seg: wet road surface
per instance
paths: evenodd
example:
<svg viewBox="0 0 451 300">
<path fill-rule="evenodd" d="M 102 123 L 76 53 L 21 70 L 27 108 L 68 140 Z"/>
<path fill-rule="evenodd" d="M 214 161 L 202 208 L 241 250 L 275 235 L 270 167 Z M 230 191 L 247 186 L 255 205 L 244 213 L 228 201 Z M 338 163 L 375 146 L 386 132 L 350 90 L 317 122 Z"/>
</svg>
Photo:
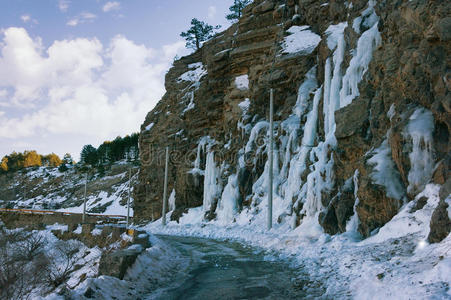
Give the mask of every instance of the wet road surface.
<svg viewBox="0 0 451 300">
<path fill-rule="evenodd" d="M 183 257 L 191 261 L 188 270 L 177 275 L 177 279 L 172 286 L 161 289 L 149 296 L 148 299 L 252 299 L 299 299 L 305 297 L 300 288 L 296 287 L 296 270 L 290 267 L 288 262 L 282 261 L 270 261 L 264 259 L 264 253 L 259 252 L 254 249 L 245 247 L 240 244 L 192 237 L 157 236 L 162 240 L 179 251 Z"/>
</svg>

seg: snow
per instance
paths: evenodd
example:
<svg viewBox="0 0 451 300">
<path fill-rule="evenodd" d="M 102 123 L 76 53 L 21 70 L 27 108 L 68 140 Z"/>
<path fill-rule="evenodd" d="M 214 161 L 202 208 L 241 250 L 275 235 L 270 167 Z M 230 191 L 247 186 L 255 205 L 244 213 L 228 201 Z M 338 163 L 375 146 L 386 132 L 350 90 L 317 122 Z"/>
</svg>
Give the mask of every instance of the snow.
<svg viewBox="0 0 451 300">
<path fill-rule="evenodd" d="M 235 78 L 235 86 L 240 90 L 248 90 L 249 88 L 249 79 L 247 74 L 243 75 L 242 75 Z"/>
<path fill-rule="evenodd" d="M 151 129 L 155 124 L 153 123 L 151 123 L 145 127 L 145 131 L 150 131 Z"/>
<path fill-rule="evenodd" d="M 333 52 L 325 64 L 324 86 L 318 86 L 315 67 L 308 71 L 299 87 L 297 100 L 292 113 L 287 119 L 275 122 L 276 134 L 274 157 L 274 202 L 273 213 L 276 221 L 270 231 L 266 231 L 266 218 L 269 164 L 267 157 L 268 149 L 269 124 L 264 118 L 254 117 L 251 122 L 239 121 L 237 125 L 248 142 L 239 151 L 236 169 L 215 165 L 214 152 L 199 144 L 195 168 L 201 169 L 200 163 L 201 149 L 206 157 L 205 176 L 210 177 L 206 184 L 208 191 L 204 197 L 204 206 L 190 209 L 180 219 L 180 223 L 171 222 L 163 229 L 159 220 L 145 227 L 152 232 L 168 234 L 188 235 L 239 241 L 264 248 L 271 253 L 285 257 L 296 257 L 302 270 L 309 275 L 310 279 L 326 286 L 324 298 L 370 298 L 379 297 L 391 299 L 413 298 L 417 295 L 448 296 L 449 277 L 438 275 L 438 271 L 450 273 L 450 260 L 439 260 L 449 248 L 451 237 L 437 245 L 430 245 L 426 243 L 430 219 L 438 200 L 438 186 L 423 184 L 424 191 L 412 202 L 404 204 L 405 190 L 391 156 L 391 150 L 386 138 L 377 149 L 369 151 L 367 162 L 374 167 L 370 176 L 374 183 L 384 186 L 388 197 L 399 200 L 400 213 L 368 239 L 362 241 L 357 229 L 360 221 L 358 213 L 360 175 L 358 169 L 345 183 L 354 187 L 353 215 L 347 224 L 345 233 L 333 236 L 326 235 L 318 222 L 319 215 L 323 210 L 324 197 L 335 188 L 333 151 L 337 146 L 335 135 L 335 112 L 358 96 L 358 86 L 368 68 L 374 49 L 380 44 L 380 35 L 377 28 L 378 18 L 374 11 L 374 2 L 370 1 L 367 9 L 354 21 L 353 28 L 362 32 L 354 49 L 350 51 L 352 56 L 349 66 L 344 65 L 346 46 L 344 31 L 348 24 L 342 23 L 330 26 L 326 32 L 328 46 Z M 243 199 L 237 186 L 238 169 L 246 167 L 246 160 L 254 160 L 261 156 L 265 157 L 263 171 L 252 186 L 252 193 Z M 419 135 L 425 140 L 430 127 L 426 111 L 421 111 L 413 115 L 405 131 Z M 210 209 L 217 200 L 216 219 L 208 222 L 204 219 L 206 205 Z M 427 205 L 415 212 L 411 209 L 420 196 L 428 197 Z M 306 26 L 294 26 L 289 37 L 301 33 L 311 33 Z M 325 137 L 318 136 L 318 122 L 324 119 Z M 252 203 L 240 211 L 237 203 L 241 200 L 248 200 Z M 396 112 L 393 105 L 387 116 L 391 119 Z M 323 119 L 319 114 L 323 96 Z M 308 167 L 309 171 L 306 177 L 302 176 Z M 426 130 L 418 133 L 420 127 Z"/>
<path fill-rule="evenodd" d="M 392 159 L 391 149 L 386 138 L 382 143 L 379 148 L 375 149 L 372 153 L 372 157 L 368 159 L 368 163 L 373 164 L 373 173 L 371 173 L 371 177 L 375 184 L 384 186 L 386 190 L 386 196 L 398 200 L 403 199 L 405 194 L 403 185 L 400 178 L 399 172 L 398 172 Z"/>
<path fill-rule="evenodd" d="M 128 180 L 118 185 L 114 186 L 111 193 L 104 191 L 100 191 L 98 194 L 88 195 L 86 204 L 88 213 L 93 208 L 106 205 L 106 210 L 101 214 L 110 215 L 127 215 L 127 208 L 126 204 L 122 205 L 120 204 L 120 200 L 124 194 L 128 193 L 129 184 L 128 186 Z M 63 212 L 83 213 L 83 202 L 78 207 L 74 207 L 64 208 L 59 209 L 56 211 Z M 128 179 L 128 172 L 126 172 L 116 175 L 120 178 Z M 130 215 L 133 216 L 133 209 L 130 209 Z M 103 179 L 108 180 L 108 177 Z M 130 200 L 133 202 L 133 199 Z"/>
<path fill-rule="evenodd" d="M 207 72 L 202 63 L 203 62 L 199 62 L 197 63 L 189 64 L 188 67 L 190 70 L 182 74 L 178 79 L 179 82 L 183 81 L 192 82 L 197 83 L 195 82 L 200 82 L 201 78 L 207 74 Z"/>
<path fill-rule="evenodd" d="M 182 112 L 182 115 L 186 113 L 186 112 L 195 108 L 194 97 L 194 91 L 193 91 L 189 93 L 189 97 L 190 101 L 187 106 Z"/>
<path fill-rule="evenodd" d="M 418 233 L 425 237 L 429 234 L 429 229 L 430 217 L 437 206 L 440 200 L 439 196 L 440 186 L 431 184 L 415 197 L 415 201 L 410 202 L 408 205 L 404 206 L 402 210 L 388 223 L 379 230 L 378 234 L 369 238 L 361 242 L 364 244 L 378 243 L 386 241 L 390 239 L 398 238 Z M 428 197 L 427 204 L 422 209 L 412 213 L 410 212 L 415 205 L 417 200 L 422 197 Z"/>
<path fill-rule="evenodd" d="M 100 228 L 96 228 L 91 231 L 91 235 L 96 236 L 101 235 L 102 231 L 102 229 Z"/>
<path fill-rule="evenodd" d="M 180 218 L 179 223 L 182 225 L 201 224 L 204 219 L 204 215 L 203 206 L 195 208 L 191 208 L 189 209 L 187 214 L 184 214 L 182 218 Z"/>
<path fill-rule="evenodd" d="M 48 225 L 47 224 L 46 229 L 51 231 L 52 230 L 59 230 L 63 232 L 68 231 L 68 225 L 65 225 L 56 223 L 52 225 Z"/>
<path fill-rule="evenodd" d="M 246 115 L 249 110 L 250 104 L 250 99 L 248 98 L 244 98 L 246 99 L 238 104 L 238 105 L 242 111 L 243 115 Z"/>
<path fill-rule="evenodd" d="M 35 170 L 26 171 L 24 180 L 30 181 L 36 178 L 38 182 L 33 189 L 24 194 L 16 195 L 17 199 L 14 204 L 16 208 L 24 208 L 42 210 L 52 210 L 62 212 L 83 213 L 83 201 L 78 197 L 72 197 L 74 188 L 82 193 L 85 181 L 85 177 L 80 175 L 78 169 L 74 167 L 63 173 L 59 173 L 58 168 L 52 168 L 42 167 Z M 106 181 L 111 181 L 111 189 L 107 192 L 101 189 L 96 189 L 89 194 L 87 200 L 87 212 L 104 205 L 105 211 L 101 214 L 118 215 L 126 215 L 127 209 L 125 202 L 123 201 L 128 193 L 128 171 L 111 176 L 98 177 L 97 175 L 88 185 L 102 186 L 109 183 Z M 53 187 L 46 184 L 51 180 L 55 181 L 55 178 L 61 178 L 61 180 L 56 182 L 57 186 Z M 125 166 L 129 164 L 126 160 L 115 162 L 114 166 L 124 165 Z M 27 198 L 34 193 L 39 195 L 32 198 Z M 121 205 L 121 200 L 124 205 Z M 133 216 L 133 209 L 131 213 Z"/>
<path fill-rule="evenodd" d="M 403 135 L 410 138 L 412 141 L 412 151 L 409 155 L 410 163 L 411 167 L 408 174 L 409 185 L 407 188 L 408 193 L 414 193 L 422 190 L 427 183 L 428 183 L 432 176 L 434 168 L 433 147 L 433 139 L 432 134 L 434 130 L 434 118 L 431 112 L 424 108 L 417 108 L 410 117 L 407 127 Z"/>
<path fill-rule="evenodd" d="M 80 225 L 77 226 L 79 227 L 75 228 L 77 229 L 72 232 L 76 234 L 81 234 L 82 232 L 82 226 Z"/>
<path fill-rule="evenodd" d="M 95 292 L 95 296 L 104 299 L 138 299 L 151 292 L 157 299 L 159 294 L 164 294 L 164 290 L 169 288 L 173 285 L 177 284 L 177 275 L 184 274 L 190 262 L 183 260 L 181 254 L 176 250 L 151 234 L 149 239 L 153 247 L 143 250 L 141 245 L 134 245 L 128 248 L 128 250 L 142 252 L 137 258 L 133 265 L 128 269 L 123 280 L 114 277 L 106 276 L 102 276 L 95 278 L 88 278 L 77 286 L 68 292 L 70 295 L 69 299 L 87 299 L 84 295 L 88 288 Z M 53 294 L 45 299 L 65 299 L 63 297 Z"/>
<path fill-rule="evenodd" d="M 144 227 L 153 233 L 211 238 L 227 241 L 236 241 L 257 247 L 261 247 L 267 251 L 267 260 L 284 259 L 295 259 L 295 264 L 307 277 L 303 280 L 305 288 L 323 286 L 323 294 L 320 298 L 387 299 L 416 299 L 421 298 L 446 299 L 451 297 L 450 289 L 451 259 L 448 253 L 451 245 L 451 235 L 439 244 L 429 244 L 425 241 L 429 231 L 429 224 L 433 211 L 438 203 L 439 185 L 427 185 L 424 191 L 402 209 L 393 219 L 380 229 L 378 233 L 363 241 L 354 238 L 347 233 L 331 236 L 323 233 L 313 218 L 306 219 L 301 226 L 294 230 L 282 224 L 274 224 L 273 230 L 267 231 L 263 223 L 250 222 L 253 216 L 244 211 L 235 217 L 237 222 L 226 225 L 220 221 L 205 222 L 203 218 L 202 207 L 192 209 L 180 219 L 180 224 L 173 221 L 163 228 L 158 221 Z M 423 208 L 412 213 L 411 209 L 420 196 L 428 197 L 427 203 Z M 240 217 L 248 221 L 238 221 Z M 303 275 L 299 275 L 301 280 Z"/>
<path fill-rule="evenodd" d="M 282 45 L 282 53 L 292 54 L 295 53 L 303 55 L 307 55 L 312 53 L 316 48 L 321 40 L 321 37 L 309 30 L 310 26 L 291 26 L 287 31 L 290 35 L 286 36 Z"/>
</svg>

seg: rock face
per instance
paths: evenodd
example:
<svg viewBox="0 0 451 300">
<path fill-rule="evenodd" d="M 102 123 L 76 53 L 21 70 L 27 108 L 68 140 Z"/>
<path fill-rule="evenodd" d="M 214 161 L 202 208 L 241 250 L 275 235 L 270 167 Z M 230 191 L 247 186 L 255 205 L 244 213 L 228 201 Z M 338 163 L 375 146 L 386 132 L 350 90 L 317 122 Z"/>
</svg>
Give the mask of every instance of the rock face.
<svg viewBox="0 0 451 300">
<path fill-rule="evenodd" d="M 451 210 L 449 206 L 451 202 L 451 195 L 450 197 L 451 189 L 451 178 L 448 178 L 447 182 L 443 185 L 440 191 L 440 201 L 431 218 L 430 231 L 428 238 L 428 242 L 434 243 L 439 242 L 446 238 L 451 231 L 451 225 L 450 214 Z"/>
<path fill-rule="evenodd" d="M 245 9 L 240 21 L 204 44 L 200 50 L 175 62 L 166 76 L 166 93 L 155 109 L 148 114 L 141 128 L 140 147 L 142 165 L 138 184 L 135 188 L 135 216 L 145 220 L 155 220 L 161 216 L 164 172 L 164 148 L 170 147 L 169 191 L 175 206 L 172 215 L 175 220 L 188 208 L 202 206 L 206 220 L 214 218 L 233 223 L 237 213 L 245 211 L 256 217 L 264 207 L 267 195 L 269 90 L 274 88 L 275 126 L 275 201 L 275 220 L 297 226 L 309 220 L 316 220 L 330 235 L 351 230 L 367 236 L 390 220 L 404 204 L 411 200 L 430 183 L 443 184 L 450 175 L 451 82 L 449 2 L 420 0 L 408 1 L 296 1 L 256 0 Z"/>
</svg>

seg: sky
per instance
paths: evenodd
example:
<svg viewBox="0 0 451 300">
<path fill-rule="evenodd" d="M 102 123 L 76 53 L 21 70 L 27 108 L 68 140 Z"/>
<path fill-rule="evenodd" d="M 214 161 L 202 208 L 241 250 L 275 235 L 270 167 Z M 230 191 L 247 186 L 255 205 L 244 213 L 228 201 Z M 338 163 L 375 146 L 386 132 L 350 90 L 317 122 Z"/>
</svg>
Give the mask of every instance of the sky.
<svg viewBox="0 0 451 300">
<path fill-rule="evenodd" d="M 190 53 L 179 33 L 188 29 L 192 18 L 197 18 L 225 29 L 231 24 L 224 18 L 233 0 L 129 0 L 116 1 L 96 0 L 0 0 L 0 158 L 14 151 L 35 150 L 42 154 L 55 153 L 61 156 L 70 152 L 76 160 L 83 145 L 90 144 L 97 148 L 101 142 L 138 131 L 146 115 L 156 104 L 164 93 L 164 76 L 176 55 L 182 56 Z"/>
</svg>

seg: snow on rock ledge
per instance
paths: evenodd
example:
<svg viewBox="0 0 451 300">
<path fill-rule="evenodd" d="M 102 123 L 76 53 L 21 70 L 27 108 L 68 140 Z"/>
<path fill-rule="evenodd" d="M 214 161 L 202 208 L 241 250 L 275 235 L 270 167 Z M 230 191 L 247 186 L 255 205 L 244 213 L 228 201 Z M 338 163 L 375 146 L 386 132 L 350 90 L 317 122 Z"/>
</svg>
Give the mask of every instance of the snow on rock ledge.
<svg viewBox="0 0 451 300">
<path fill-rule="evenodd" d="M 282 52 L 288 54 L 294 54 L 307 55 L 312 53 L 316 48 L 321 40 L 320 36 L 311 31 L 309 26 L 292 26 L 286 31 L 291 34 L 285 38 L 282 44 Z"/>
<path fill-rule="evenodd" d="M 194 63 L 187 66 L 190 70 L 182 74 L 178 79 L 179 82 L 183 81 L 194 82 L 199 82 L 201 78 L 207 74 L 207 70 L 203 66 L 202 62 L 197 62 L 199 63 Z"/>
</svg>

